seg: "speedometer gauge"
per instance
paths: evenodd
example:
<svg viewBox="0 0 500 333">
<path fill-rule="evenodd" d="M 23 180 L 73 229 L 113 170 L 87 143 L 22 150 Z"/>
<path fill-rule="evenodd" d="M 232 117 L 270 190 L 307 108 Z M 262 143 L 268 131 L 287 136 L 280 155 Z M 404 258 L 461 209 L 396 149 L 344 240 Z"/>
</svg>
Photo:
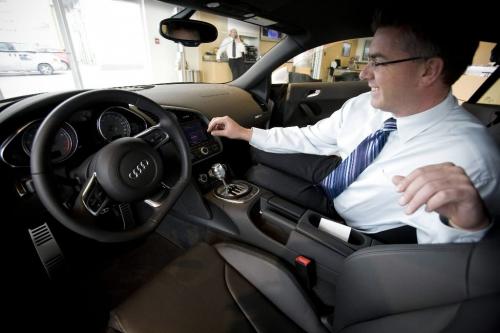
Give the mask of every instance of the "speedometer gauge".
<svg viewBox="0 0 500 333">
<path fill-rule="evenodd" d="M 109 110 L 102 113 L 99 118 L 97 124 L 98 130 L 102 137 L 108 141 L 112 141 L 119 138 L 126 137 L 130 136 L 131 132 L 131 128 L 129 122 L 125 116 L 117 112 Z"/>
<path fill-rule="evenodd" d="M 73 154 L 77 147 L 77 136 L 75 130 L 68 123 L 64 123 L 62 127 L 57 132 L 52 143 L 50 157 L 52 162 L 56 163 L 64 161 Z M 23 133 L 21 141 L 24 152 L 29 156 L 31 155 L 31 151 L 34 139 L 41 122 L 38 121 L 31 124 Z"/>
</svg>

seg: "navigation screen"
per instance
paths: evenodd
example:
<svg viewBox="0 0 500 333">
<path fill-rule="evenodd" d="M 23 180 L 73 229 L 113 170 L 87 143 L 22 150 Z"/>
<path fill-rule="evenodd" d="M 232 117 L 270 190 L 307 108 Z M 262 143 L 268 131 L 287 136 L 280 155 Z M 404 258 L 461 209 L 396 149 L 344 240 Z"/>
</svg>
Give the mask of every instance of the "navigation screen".
<svg viewBox="0 0 500 333">
<path fill-rule="evenodd" d="M 192 121 L 194 122 L 190 122 L 182 124 L 182 127 L 186 137 L 190 145 L 191 146 L 196 145 L 202 142 L 207 141 L 207 136 L 205 131 L 202 125 L 199 121 Z"/>
</svg>

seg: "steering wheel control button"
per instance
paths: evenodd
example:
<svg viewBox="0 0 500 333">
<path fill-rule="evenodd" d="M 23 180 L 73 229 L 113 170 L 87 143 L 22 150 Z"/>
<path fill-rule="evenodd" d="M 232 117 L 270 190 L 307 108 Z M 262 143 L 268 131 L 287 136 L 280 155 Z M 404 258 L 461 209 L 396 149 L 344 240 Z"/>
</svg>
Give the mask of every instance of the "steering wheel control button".
<svg viewBox="0 0 500 333">
<path fill-rule="evenodd" d="M 109 201 L 107 194 L 97 181 L 96 174 L 94 173 L 88 183 L 82 194 L 82 199 L 84 206 L 91 214 L 95 216 L 99 214 L 106 206 Z"/>
<path fill-rule="evenodd" d="M 169 137 L 167 133 L 162 130 L 158 128 L 150 128 L 150 129 L 145 131 L 145 132 L 140 133 L 137 137 L 145 141 L 151 146 L 154 148 L 156 148 L 164 144 L 164 143 L 168 141 Z"/>
<path fill-rule="evenodd" d="M 100 211 L 105 201 L 106 197 L 105 193 L 104 193 L 103 189 L 98 186 L 96 186 L 92 188 L 90 193 L 86 201 L 90 209 L 96 213 Z"/>
<path fill-rule="evenodd" d="M 207 174 L 203 173 L 201 173 L 200 175 L 199 173 L 198 180 L 201 183 L 207 183 L 208 179 L 208 178 Z"/>
</svg>

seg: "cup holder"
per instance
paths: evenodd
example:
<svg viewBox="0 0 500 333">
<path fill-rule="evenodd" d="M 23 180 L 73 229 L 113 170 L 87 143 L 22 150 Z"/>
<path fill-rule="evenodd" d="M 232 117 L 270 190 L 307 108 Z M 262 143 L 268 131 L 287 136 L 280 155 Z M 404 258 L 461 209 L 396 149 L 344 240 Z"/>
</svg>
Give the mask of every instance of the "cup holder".
<svg viewBox="0 0 500 333">
<path fill-rule="evenodd" d="M 307 234 L 312 237 L 319 240 L 323 243 L 326 243 L 331 246 L 333 242 L 337 245 L 339 242 L 345 245 L 352 249 L 358 249 L 370 245 L 370 238 L 363 234 L 351 228 L 348 241 L 346 242 L 341 239 L 322 230 L 318 229 L 320 222 L 321 218 L 331 219 L 323 216 L 315 212 L 311 211 L 307 211 L 304 215 L 299 222 L 299 228 L 302 232 Z M 333 246 L 337 248 L 338 246 Z"/>
</svg>

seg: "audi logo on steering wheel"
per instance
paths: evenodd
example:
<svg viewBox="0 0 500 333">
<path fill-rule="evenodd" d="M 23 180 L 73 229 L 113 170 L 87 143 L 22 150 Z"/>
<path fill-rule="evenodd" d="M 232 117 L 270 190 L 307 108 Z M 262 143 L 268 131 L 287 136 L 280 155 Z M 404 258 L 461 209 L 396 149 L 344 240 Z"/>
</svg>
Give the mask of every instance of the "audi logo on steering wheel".
<svg viewBox="0 0 500 333">
<path fill-rule="evenodd" d="M 134 180 L 135 179 L 139 178 L 142 173 L 146 170 L 150 163 L 149 162 L 147 159 L 143 159 L 145 160 L 141 160 L 131 171 L 128 175 L 129 178 Z"/>
</svg>

